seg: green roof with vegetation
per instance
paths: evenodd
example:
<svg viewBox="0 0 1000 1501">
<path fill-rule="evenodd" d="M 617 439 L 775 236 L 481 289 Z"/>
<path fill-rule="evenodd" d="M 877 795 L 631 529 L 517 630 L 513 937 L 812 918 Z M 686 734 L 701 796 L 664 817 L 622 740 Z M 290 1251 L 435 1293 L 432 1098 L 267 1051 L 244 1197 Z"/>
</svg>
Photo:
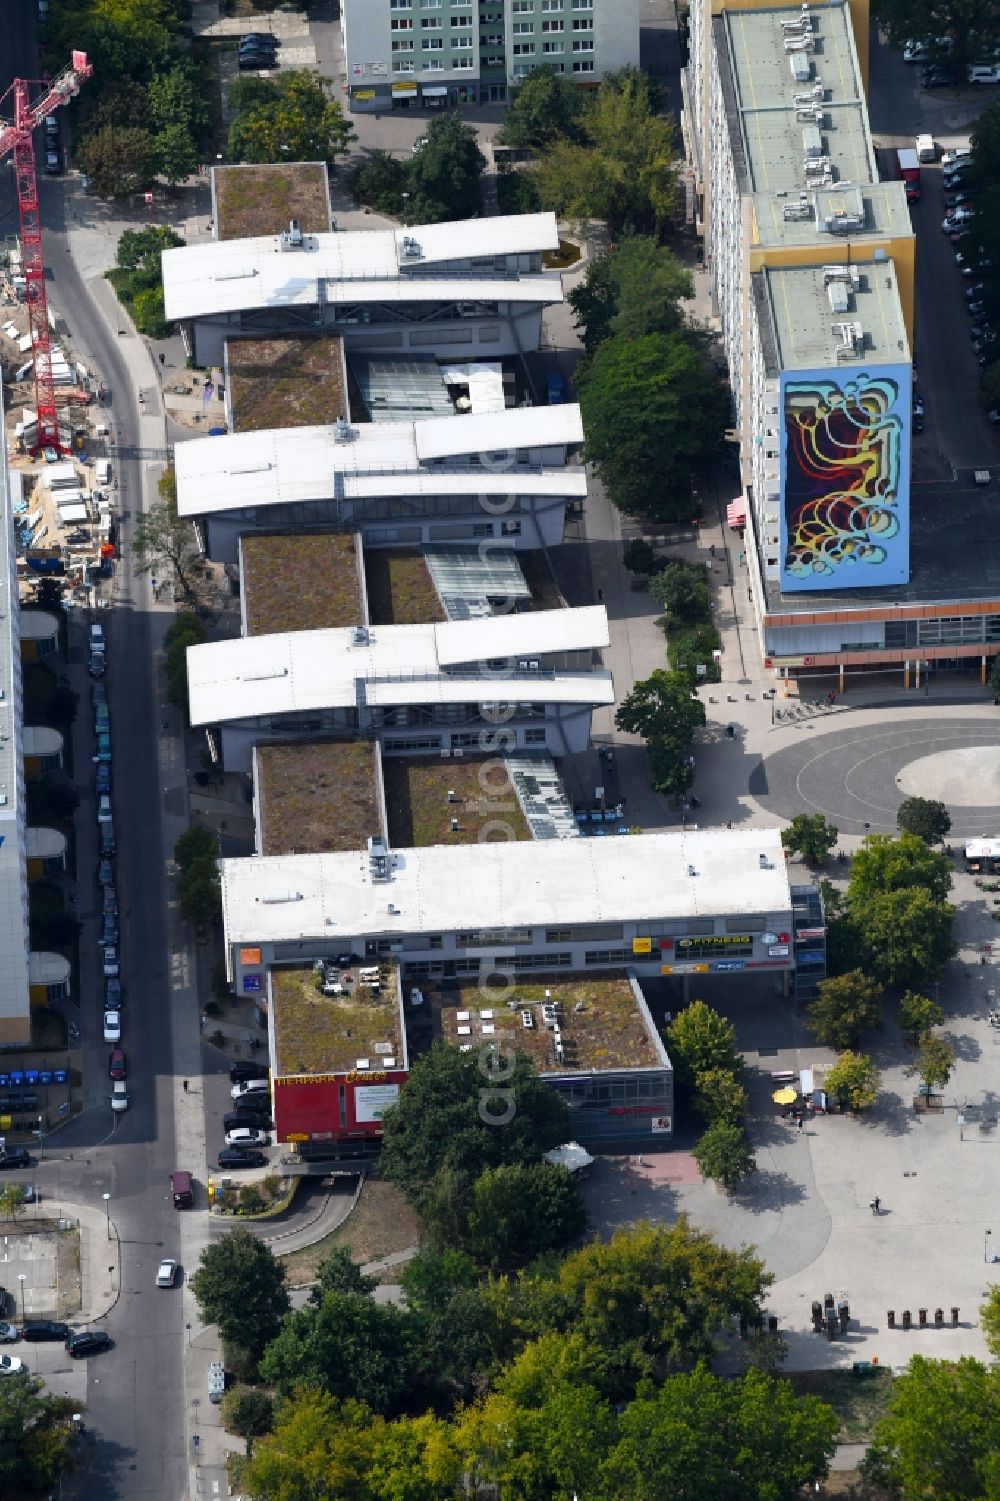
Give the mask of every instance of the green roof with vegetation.
<svg viewBox="0 0 1000 1501">
<path fill-rule="evenodd" d="M 515 978 L 512 989 L 498 1004 L 485 1000 L 482 990 L 475 985 L 439 992 L 425 983 L 422 988 L 426 998 L 439 1013 L 443 1038 L 454 1045 L 469 1044 L 476 1049 L 488 1042 L 528 1054 L 539 1073 L 601 1071 L 659 1065 L 660 1061 L 645 1020 L 636 1003 L 629 980 L 620 970 L 567 978 L 564 974 L 532 975 L 531 983 Z M 563 1064 L 556 1061 L 553 1034 L 543 1023 L 542 1006 L 546 1001 L 560 1004 L 560 1026 L 565 1053 Z M 458 1036 L 457 1012 L 470 1012 L 471 1034 Z M 483 1034 L 481 1014 L 485 1009 L 493 1013 L 486 1023 L 495 1027 L 494 1034 Z M 528 1029 L 522 1022 L 522 1010 L 530 1009 L 534 1025 Z"/>
<path fill-rule="evenodd" d="M 259 339 L 233 339 L 226 342 L 229 388 L 234 431 L 241 432 L 330 424 L 347 414 L 342 341 L 338 335 L 315 337 Z"/>
<path fill-rule="evenodd" d="M 380 1057 L 393 1057 L 398 1067 L 402 1062 L 399 1008 L 394 965 L 381 965 L 381 986 L 378 993 L 354 983 L 340 996 L 324 996 L 321 990 L 322 974 L 307 967 L 271 970 L 276 1070 L 276 1076 L 351 1071 L 363 1057 L 376 1069 Z M 377 1048 L 379 1043 L 391 1045 L 391 1054 Z M 356 981 L 357 969 L 351 972 Z"/>
<path fill-rule="evenodd" d="M 272 165 L 240 165 L 217 167 L 214 172 L 217 240 L 227 240 L 275 235 L 287 229 L 291 219 L 297 219 L 304 234 L 329 233 L 330 221 L 326 166 L 321 163 L 283 162 Z"/>
<path fill-rule="evenodd" d="M 398 549 L 365 549 L 365 568 L 370 620 L 373 625 L 438 623 L 446 621 L 446 615 L 424 558 L 418 550 Z"/>
<path fill-rule="evenodd" d="M 332 533 L 291 533 L 287 534 L 246 534 L 242 539 L 242 580 L 246 617 L 246 634 L 250 636 L 314 629 L 346 628 L 364 623 L 361 588 L 353 534 Z"/>
<path fill-rule="evenodd" d="M 257 746 L 260 852 L 265 856 L 299 853 L 323 853 L 364 849 L 368 838 L 380 833 L 375 747 L 366 741 L 274 744 Z"/>
<path fill-rule="evenodd" d="M 495 756 L 443 761 L 439 758 L 386 758 L 382 765 L 390 844 L 400 848 L 439 845 L 530 840 L 532 836 L 501 759 Z M 458 819 L 458 830 L 451 830 L 451 819 Z M 449 791 L 455 794 L 454 801 L 449 800 Z"/>
</svg>

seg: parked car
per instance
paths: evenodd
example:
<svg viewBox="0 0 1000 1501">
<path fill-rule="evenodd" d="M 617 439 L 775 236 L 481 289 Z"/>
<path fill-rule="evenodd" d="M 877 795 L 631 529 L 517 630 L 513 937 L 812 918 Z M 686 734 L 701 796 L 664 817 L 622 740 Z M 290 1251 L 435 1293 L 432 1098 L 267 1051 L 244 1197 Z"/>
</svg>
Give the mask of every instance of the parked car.
<svg viewBox="0 0 1000 1501">
<path fill-rule="evenodd" d="M 121 1012 L 107 1009 L 104 1013 L 103 1022 L 103 1038 L 106 1043 L 113 1044 L 119 1043 L 121 1039 Z"/>
<path fill-rule="evenodd" d="M 106 686 L 103 681 L 96 681 L 92 686 L 91 695 L 93 708 L 95 709 L 100 705 L 107 705 L 108 701 L 107 690 Z"/>
<path fill-rule="evenodd" d="M 0 1343 L 14 1343 L 18 1341 L 20 1337 L 20 1332 L 18 1328 L 15 1324 L 5 1321 L 0 1321 Z"/>
<path fill-rule="evenodd" d="M 113 885 L 107 885 L 102 890 L 102 911 L 106 914 L 118 914 L 118 903 L 116 887 Z"/>
<path fill-rule="evenodd" d="M 927 53 L 926 44 L 921 41 L 912 39 L 905 42 L 902 54 L 904 62 L 910 64 L 925 61 Z"/>
<path fill-rule="evenodd" d="M 104 652 L 91 651 L 88 666 L 88 671 L 91 676 L 99 678 L 104 675 L 106 665 Z M 55 153 L 46 153 L 46 171 L 50 171 L 47 159 Z"/>
<path fill-rule="evenodd" d="M 239 40 L 239 50 L 243 50 L 258 47 L 270 48 L 274 50 L 278 49 L 280 45 L 279 38 L 272 32 L 250 32 L 242 34 Z"/>
<path fill-rule="evenodd" d="M 972 146 L 961 146 L 946 150 L 942 155 L 941 160 L 942 168 L 946 169 L 962 162 L 971 160 L 972 154 Z"/>
<path fill-rule="evenodd" d="M 112 1092 L 110 1102 L 112 1111 L 116 1113 L 124 1112 L 128 1106 L 127 1084 L 123 1081 L 115 1081 L 112 1086 Z"/>
<path fill-rule="evenodd" d="M 232 1102 L 231 1112 L 245 1116 L 270 1116 L 271 1110 L 271 1102 L 268 1096 L 249 1095 Z"/>
<path fill-rule="evenodd" d="M 27 1168 L 32 1164 L 27 1148 L 15 1146 L 16 1147 L 7 1147 L 6 1151 L 0 1157 L 0 1170 Z"/>
<path fill-rule="evenodd" d="M 238 67 L 241 71 L 250 70 L 271 70 L 277 66 L 277 58 L 275 53 L 269 49 L 249 50 L 239 52 Z"/>
<path fill-rule="evenodd" d="M 969 85 L 994 85 L 1000 82 L 1000 67 L 993 65 L 976 65 L 969 68 L 967 77 Z"/>
<path fill-rule="evenodd" d="M 972 218 L 972 211 L 967 208 L 958 208 L 942 221 L 942 228 L 947 234 L 962 233 L 967 228 Z"/>
<path fill-rule="evenodd" d="M 22 1339 L 35 1342 L 59 1341 L 63 1342 L 70 1337 L 71 1332 L 68 1325 L 64 1323 L 50 1320 L 32 1320 L 23 1324 L 21 1332 Z"/>
<path fill-rule="evenodd" d="M 113 822 L 103 822 L 98 825 L 99 848 L 102 856 L 114 856 L 116 852 L 116 837 Z"/>
<path fill-rule="evenodd" d="M 264 1153 L 256 1150 L 234 1147 L 228 1147 L 218 1153 L 217 1163 L 220 1169 L 237 1169 L 259 1168 L 266 1165 L 268 1159 Z"/>
<path fill-rule="evenodd" d="M 946 194 L 944 201 L 947 210 L 952 211 L 961 207 L 967 207 L 971 205 L 973 201 L 973 194 L 969 189 L 964 189 L 953 193 Z"/>
<path fill-rule="evenodd" d="M 111 760 L 111 739 L 109 727 L 97 732 L 97 753 L 95 760 L 98 762 Z"/>
<path fill-rule="evenodd" d="M 266 1064 L 250 1061 L 239 1060 L 231 1064 L 229 1072 L 230 1082 L 234 1083 L 256 1079 L 264 1079 L 268 1077 L 269 1070 Z"/>
<path fill-rule="evenodd" d="M 225 1112 L 223 1119 L 223 1128 L 227 1133 L 242 1128 L 247 1127 L 263 1131 L 270 1130 L 273 1124 L 269 1117 L 256 1113 L 250 1113 L 235 1111 Z"/>
<path fill-rule="evenodd" d="M 117 947 L 113 946 L 106 946 L 103 952 L 103 971 L 105 978 L 110 978 L 118 976 L 120 972 Z"/>
<path fill-rule="evenodd" d="M 237 1127 L 226 1132 L 225 1141 L 227 1147 L 237 1147 L 242 1146 L 259 1148 L 269 1145 L 269 1137 L 267 1132 L 255 1127 Z"/>
<path fill-rule="evenodd" d="M 113 1080 L 122 1080 L 126 1078 L 126 1055 L 124 1049 L 116 1046 L 109 1055 L 109 1077 Z"/>
<path fill-rule="evenodd" d="M 55 115 L 50 115 L 46 116 L 43 122 L 44 131 L 46 138 L 58 138 L 60 134 L 60 125 L 59 118 Z"/>
<path fill-rule="evenodd" d="M 958 86 L 958 76 L 954 68 L 949 65 L 941 64 L 935 64 L 924 69 L 921 75 L 921 87 L 928 89 Z"/>
<path fill-rule="evenodd" d="M 263 1094 L 265 1098 L 269 1097 L 270 1088 L 268 1079 L 266 1077 L 240 1080 L 231 1087 L 231 1097 L 235 1100 L 249 1094 Z"/>
<path fill-rule="evenodd" d="M 112 1348 L 113 1342 L 110 1337 L 105 1331 L 89 1330 L 73 1334 L 65 1341 L 65 1348 L 70 1357 L 76 1359 Z"/>
<path fill-rule="evenodd" d="M 110 794 L 111 786 L 111 768 L 109 762 L 99 762 L 95 775 L 95 792 L 99 798 Z"/>
<path fill-rule="evenodd" d="M 29 1372 L 26 1362 L 18 1357 L 4 1353 L 0 1355 L 0 1377 L 10 1375 L 25 1375 Z"/>
<path fill-rule="evenodd" d="M 98 883 L 103 887 L 112 886 L 115 880 L 114 869 L 111 859 L 106 858 L 99 859 L 98 870 Z"/>
<path fill-rule="evenodd" d="M 121 1011 L 124 999 L 124 992 L 120 976 L 112 976 L 105 979 L 105 1009 Z"/>
<path fill-rule="evenodd" d="M 113 817 L 113 813 L 110 796 L 106 794 L 97 796 L 97 819 L 99 823 L 111 822 Z"/>
<path fill-rule="evenodd" d="M 162 1259 L 159 1264 L 156 1275 L 156 1286 L 162 1288 L 172 1288 L 175 1284 L 179 1268 L 177 1262 L 172 1259 Z"/>
<path fill-rule="evenodd" d="M 98 941 L 100 946 L 105 947 L 117 945 L 119 937 L 118 920 L 115 914 L 106 913 L 103 917 L 102 933 Z"/>
</svg>

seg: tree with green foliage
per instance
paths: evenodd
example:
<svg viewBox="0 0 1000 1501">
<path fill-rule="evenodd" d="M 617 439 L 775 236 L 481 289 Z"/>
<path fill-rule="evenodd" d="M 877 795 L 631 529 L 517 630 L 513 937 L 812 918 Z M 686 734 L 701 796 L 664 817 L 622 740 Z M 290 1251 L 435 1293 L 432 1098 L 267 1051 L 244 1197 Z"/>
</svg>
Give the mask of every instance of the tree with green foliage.
<svg viewBox="0 0 1000 1501">
<path fill-rule="evenodd" d="M 575 1178 L 565 1167 L 546 1163 L 506 1164 L 487 1169 L 474 1181 L 467 1225 L 467 1248 L 480 1263 L 495 1269 L 511 1267 L 564 1249 L 583 1232 L 588 1218 Z"/>
<path fill-rule="evenodd" d="M 881 1025 L 883 993 L 881 985 L 860 968 L 823 980 L 817 985 L 818 997 L 806 1007 L 807 1025 L 819 1041 L 839 1051 L 854 1048 L 863 1033 L 874 1030 Z"/>
<path fill-rule="evenodd" d="M 498 1054 L 469 1055 L 440 1042 L 414 1061 L 405 1089 L 385 1117 L 380 1169 L 385 1177 L 399 1186 L 418 1210 L 434 1179 L 444 1167 L 463 1175 L 469 1184 L 489 1167 L 540 1161 L 545 1153 L 571 1138 L 569 1110 L 564 1100 L 539 1078 L 526 1054 L 511 1062 Z"/>
<path fill-rule="evenodd" d="M 689 790 L 694 780 L 694 769 L 690 752 L 690 743 L 674 737 L 664 736 L 647 744 L 651 786 L 656 792 L 669 797 L 679 797 Z"/>
<path fill-rule="evenodd" d="M 916 39 L 926 44 L 932 55 L 956 68 L 958 77 L 962 77 L 970 63 L 993 61 L 994 48 L 1000 47 L 1000 19 L 994 6 L 981 4 L 981 0 L 897 0 L 875 0 L 872 10 L 872 20 L 885 31 L 893 47 L 902 47 L 907 40 Z M 939 39 L 946 36 L 950 39 L 951 49 L 946 52 L 939 46 Z"/>
<path fill-rule="evenodd" d="M 749 1108 L 749 1097 L 737 1074 L 725 1068 L 716 1067 L 699 1072 L 695 1078 L 695 1108 L 710 1125 L 720 1121 L 731 1124 L 738 1122 L 746 1116 Z"/>
<path fill-rule="evenodd" d="M 347 1246 L 335 1246 L 326 1256 L 316 1269 L 316 1280 L 310 1293 L 310 1302 L 318 1304 L 327 1292 L 347 1293 L 366 1296 L 372 1295 L 378 1285 L 378 1279 L 363 1274 L 360 1265 L 354 1261 Z"/>
<path fill-rule="evenodd" d="M 980 1323 L 985 1335 L 987 1347 L 995 1360 L 1000 1360 L 1000 1286 L 992 1283 L 988 1290 L 986 1301 L 980 1308 Z"/>
<path fill-rule="evenodd" d="M 161 257 L 164 250 L 182 245 L 184 240 L 168 227 L 161 225 L 149 225 L 141 230 L 126 230 L 119 239 L 116 255 L 116 266 L 106 273 L 120 301 L 128 311 L 138 331 L 154 338 L 164 337 L 170 329 L 165 317 L 162 281 Z"/>
<path fill-rule="evenodd" d="M 512 92 L 497 139 L 498 144 L 514 148 L 544 149 L 558 141 L 579 138 L 584 99 L 574 82 L 549 64 L 542 64 L 534 69 Z"/>
<path fill-rule="evenodd" d="M 51 1395 L 45 1391 L 42 1381 L 26 1372 L 0 1379 L 0 1495 L 13 1498 L 51 1492 L 75 1463 L 73 1414 L 78 1408 L 78 1401 L 67 1397 Z"/>
<path fill-rule="evenodd" d="M 790 1384 L 752 1370 L 739 1380 L 712 1375 L 703 1364 L 692 1372 L 671 1375 L 660 1388 L 646 1390 L 626 1408 L 619 1421 L 617 1442 L 599 1471 L 598 1494 L 604 1497 L 628 1497 L 630 1501 L 699 1501 L 709 1497 L 729 1501 L 791 1501 L 824 1480 L 837 1445 L 839 1419 L 830 1406 L 813 1396 L 796 1396 Z"/>
<path fill-rule="evenodd" d="M 413 1367 L 413 1328 L 410 1314 L 391 1305 L 379 1305 L 366 1294 L 326 1291 L 320 1299 L 290 1313 L 274 1338 L 269 1342 L 260 1364 L 261 1378 L 289 1398 L 301 1384 L 318 1386 L 340 1399 L 356 1398 L 378 1413 L 390 1413 L 401 1407 L 410 1385 Z"/>
<path fill-rule="evenodd" d="M 966 1501 L 997 1495 L 997 1457 L 1000 1452 L 1000 1368 L 989 1369 L 969 1356 L 953 1362 L 913 1355 L 906 1370 L 896 1375 L 890 1389 L 887 1413 L 875 1423 L 869 1448 L 860 1468 L 866 1481 L 902 1501 Z"/>
<path fill-rule="evenodd" d="M 901 1028 L 913 1043 L 933 1028 L 941 1025 L 944 1019 L 944 1010 L 938 1002 L 914 991 L 906 991 L 901 998 L 899 1016 Z"/>
<path fill-rule="evenodd" d="M 136 515 L 132 548 L 134 572 L 139 575 L 165 576 L 173 581 L 175 593 L 179 593 L 187 603 L 194 604 L 196 598 L 193 581 L 195 567 L 200 563 L 201 556 L 192 525 L 167 504 L 158 500 Z"/>
<path fill-rule="evenodd" d="M 730 420 L 729 400 L 720 380 L 696 342 L 682 329 L 630 338 L 622 334 L 605 340 L 575 376 L 585 429 L 587 458 L 594 464 L 614 505 L 623 512 L 668 522 L 686 519 L 692 512 L 692 473 L 720 452 L 724 432 Z"/>
<path fill-rule="evenodd" d="M 913 796 L 904 800 L 897 811 L 897 826 L 902 832 L 919 838 L 928 845 L 941 843 L 951 829 L 951 819 L 944 802 Z"/>
<path fill-rule="evenodd" d="M 678 560 L 670 563 L 650 581 L 650 592 L 663 606 L 673 620 L 683 622 L 700 622 L 711 618 L 711 594 L 706 567 L 700 564 L 692 564 Z"/>
<path fill-rule="evenodd" d="M 604 77 L 596 93 L 585 100 L 580 118 L 579 139 L 555 138 L 534 169 L 543 203 L 562 218 L 583 223 L 596 220 L 605 222 L 614 239 L 632 233 L 661 236 L 671 224 L 676 210 L 679 150 L 673 120 L 659 113 L 659 96 L 649 75 L 635 68 Z"/>
<path fill-rule="evenodd" d="M 945 1038 L 929 1030 L 920 1037 L 917 1070 L 923 1084 L 928 1091 L 946 1086 L 955 1067 L 956 1053 L 954 1048 Z"/>
<path fill-rule="evenodd" d="M 834 1065 L 827 1072 L 824 1083 L 827 1093 L 838 1100 L 842 1107 L 858 1113 L 873 1106 L 877 1099 L 881 1083 L 881 1076 L 870 1056 L 847 1050 L 840 1053 Z"/>
<path fill-rule="evenodd" d="M 700 1359 L 710 1360 L 719 1348 L 719 1333 L 741 1317 L 754 1324 L 761 1316 L 764 1297 L 774 1278 L 750 1247 L 730 1250 L 719 1245 L 710 1234 L 693 1227 L 682 1213 L 671 1226 L 641 1223 L 614 1231 L 608 1240 L 595 1240 L 566 1258 L 550 1275 L 524 1287 L 526 1298 L 539 1291 L 545 1296 L 543 1322 L 552 1331 L 576 1332 L 589 1350 L 595 1383 L 613 1400 L 632 1395 L 642 1378 L 661 1380 L 672 1370 L 687 1369 Z"/>
<path fill-rule="evenodd" d="M 356 137 L 338 102 L 327 97 L 332 84 L 310 71 L 290 69 L 269 80 L 258 80 L 252 93 L 246 90 L 236 96 L 235 107 L 238 111 L 229 128 L 229 153 L 232 160 L 250 163 L 269 163 L 285 161 L 323 161 L 331 165 L 346 153 Z"/>
<path fill-rule="evenodd" d="M 576 327 L 583 330 L 582 339 L 589 356 L 606 340 L 621 334 L 629 339 L 652 333 L 669 334 L 687 325 L 680 304 L 694 296 L 692 275 L 673 251 L 651 236 L 627 235 L 612 249 L 589 262 L 583 278 L 566 296 L 576 315 Z"/>
<path fill-rule="evenodd" d="M 752 1148 L 744 1128 L 734 1122 L 718 1119 L 709 1126 L 693 1147 L 693 1155 L 703 1177 L 720 1183 L 727 1189 L 732 1189 L 756 1170 L 756 1162 Z"/>
<path fill-rule="evenodd" d="M 220 850 L 218 836 L 215 831 L 203 825 L 192 825 L 179 836 L 174 845 L 174 860 L 179 870 L 185 871 L 198 861 L 205 859 L 217 860 Z"/>
<path fill-rule="evenodd" d="M 355 170 L 351 181 L 352 191 L 357 201 L 375 208 L 380 212 L 396 218 L 402 218 L 406 201 L 403 195 L 407 192 L 408 172 L 408 163 L 384 150 L 370 149 L 361 163 Z"/>
<path fill-rule="evenodd" d="M 40 824 L 67 822 L 71 819 L 79 804 L 79 795 L 69 783 L 46 779 L 33 780 L 27 784 L 26 801 L 28 816 L 31 823 Z"/>
<path fill-rule="evenodd" d="M 11 1181 L 0 1185 L 0 1218 L 14 1220 L 23 1213 L 27 1202 L 27 1192 L 23 1185 Z"/>
<path fill-rule="evenodd" d="M 632 538 L 624 549 L 622 559 L 623 565 L 629 572 L 645 575 L 651 575 L 656 571 L 657 563 L 657 553 L 653 546 L 643 538 Z"/>
<path fill-rule="evenodd" d="M 697 1089 L 699 1077 L 715 1072 L 723 1073 L 739 1080 L 743 1070 L 743 1058 L 738 1047 L 735 1026 L 702 1001 L 696 999 L 677 1014 L 666 1030 L 667 1045 L 678 1085 L 687 1092 Z"/>
<path fill-rule="evenodd" d="M 475 130 L 451 112 L 432 118 L 427 124 L 421 149 L 406 160 L 399 160 L 383 152 L 373 151 L 355 172 L 352 184 L 356 198 L 381 212 L 417 224 L 470 218 L 479 212 L 481 175 L 486 163 L 479 149 Z"/>
<path fill-rule="evenodd" d="M 790 853 L 799 853 L 809 865 L 821 865 L 825 863 L 839 836 L 837 827 L 830 825 L 822 814 L 800 814 L 793 817 L 788 827 L 781 832 L 781 839 L 784 849 Z"/>
<path fill-rule="evenodd" d="M 952 886 L 952 866 L 945 855 L 930 850 L 925 841 L 910 832 L 896 837 L 878 834 L 867 836 L 852 858 L 847 897 L 848 908 L 853 911 L 862 907 L 876 895 L 906 888 L 923 887 L 939 903 L 945 901 Z"/>
<path fill-rule="evenodd" d="M 198 1268 L 189 1282 L 204 1321 L 217 1325 L 223 1339 L 256 1358 L 277 1334 L 290 1306 L 285 1284 L 285 1269 L 266 1245 L 249 1230 L 237 1229 L 202 1250 Z"/>
<path fill-rule="evenodd" d="M 167 696 L 170 702 L 187 714 L 189 710 L 187 668 L 187 650 L 191 646 L 203 643 L 206 638 L 205 630 L 197 616 L 191 611 L 182 611 L 165 633 L 163 640 L 164 670 L 167 687 Z"/>
<path fill-rule="evenodd" d="M 247 1459 L 253 1455 L 253 1440 L 269 1432 L 273 1423 L 274 1409 L 273 1399 L 268 1393 L 260 1389 L 239 1385 L 229 1389 L 223 1396 L 220 1410 L 223 1425 L 227 1431 L 236 1434 L 245 1440 Z"/>
<path fill-rule="evenodd" d="M 150 186 L 155 179 L 158 163 L 155 137 L 140 124 L 123 125 L 106 125 L 84 137 L 77 147 L 76 157 L 79 168 L 87 176 L 90 188 L 98 197 L 113 198 L 127 197 Z"/>
<path fill-rule="evenodd" d="M 208 925 L 221 914 L 221 882 L 218 868 L 214 860 L 199 860 L 178 875 L 177 886 L 180 913 L 183 920 L 198 926 Z"/>
<path fill-rule="evenodd" d="M 937 900 L 923 887 L 914 887 L 882 892 L 872 897 L 858 913 L 856 920 L 862 936 L 867 969 L 887 986 L 916 988 L 934 982 L 956 952 L 954 925 L 955 909 L 948 902 Z"/>
<path fill-rule="evenodd" d="M 689 746 L 696 730 L 706 723 L 705 707 L 695 694 L 688 675 L 657 669 L 646 679 L 638 681 L 622 701 L 616 713 L 616 726 L 624 732 L 642 736 L 648 743 L 663 739 L 675 740 Z"/>
</svg>

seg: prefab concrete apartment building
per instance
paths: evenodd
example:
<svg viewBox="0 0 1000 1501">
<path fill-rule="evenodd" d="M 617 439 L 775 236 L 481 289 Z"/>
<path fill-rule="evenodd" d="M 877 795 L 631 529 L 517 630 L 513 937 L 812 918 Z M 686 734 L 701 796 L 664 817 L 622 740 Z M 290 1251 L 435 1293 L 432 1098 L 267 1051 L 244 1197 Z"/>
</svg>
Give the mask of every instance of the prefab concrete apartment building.
<svg viewBox="0 0 1000 1501">
<path fill-rule="evenodd" d="M 343 0 L 341 12 L 347 85 L 352 112 L 445 108 L 451 105 L 501 102 L 537 66 L 545 63 L 583 85 L 597 83 L 604 74 L 639 64 L 639 0 Z"/>
</svg>

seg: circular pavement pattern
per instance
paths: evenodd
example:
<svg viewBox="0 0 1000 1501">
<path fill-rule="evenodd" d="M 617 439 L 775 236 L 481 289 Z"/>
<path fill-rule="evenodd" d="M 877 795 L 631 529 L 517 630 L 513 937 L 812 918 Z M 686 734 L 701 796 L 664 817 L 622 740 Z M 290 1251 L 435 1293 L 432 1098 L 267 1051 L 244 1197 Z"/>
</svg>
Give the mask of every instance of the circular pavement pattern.
<svg viewBox="0 0 1000 1501">
<path fill-rule="evenodd" d="M 952 837 L 988 835 L 995 827 L 1000 796 L 1000 728 L 977 720 L 944 719 L 908 722 L 905 728 L 886 725 L 859 725 L 819 735 L 804 729 L 802 741 L 765 757 L 751 777 L 749 792 L 762 807 L 785 819 L 800 813 L 822 813 L 846 834 L 864 835 L 867 824 L 872 832 L 896 832 L 896 810 L 906 797 L 916 795 L 943 800 L 952 816 Z"/>
</svg>

